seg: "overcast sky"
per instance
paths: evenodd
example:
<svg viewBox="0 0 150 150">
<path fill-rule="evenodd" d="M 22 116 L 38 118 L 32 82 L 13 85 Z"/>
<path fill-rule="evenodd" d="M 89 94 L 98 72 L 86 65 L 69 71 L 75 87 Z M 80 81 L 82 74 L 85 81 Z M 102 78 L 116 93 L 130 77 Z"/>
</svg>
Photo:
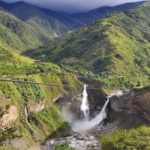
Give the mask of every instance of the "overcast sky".
<svg viewBox="0 0 150 150">
<path fill-rule="evenodd" d="M 0 1 L 9 2 L 7 3 L 12 2 L 22 1 L 38 6 L 55 10 L 66 12 L 70 12 L 72 13 L 77 12 L 81 12 L 90 10 L 95 9 L 101 6 L 112 6 L 125 3 L 132 2 L 136 2 L 141 1 L 143 0 L 0 0 Z"/>
</svg>

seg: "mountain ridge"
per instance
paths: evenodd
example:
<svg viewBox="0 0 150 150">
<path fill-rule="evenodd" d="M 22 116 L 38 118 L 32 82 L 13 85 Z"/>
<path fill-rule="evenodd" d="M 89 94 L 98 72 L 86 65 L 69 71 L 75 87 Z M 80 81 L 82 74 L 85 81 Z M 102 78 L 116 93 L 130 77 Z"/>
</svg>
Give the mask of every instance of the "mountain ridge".
<svg viewBox="0 0 150 150">
<path fill-rule="evenodd" d="M 33 50 L 28 53 L 28 56 L 33 56 L 33 58 L 39 59 L 43 61 L 52 61 L 57 63 L 61 63 L 68 64 L 77 68 L 82 68 L 93 71 L 103 76 L 114 76 L 114 78 L 121 76 L 119 78 L 126 77 L 119 80 L 128 80 L 128 77 L 136 76 L 132 79 L 138 86 L 138 83 L 143 84 L 149 83 L 149 55 L 150 55 L 149 48 L 150 47 L 149 42 L 149 25 L 150 3 L 147 2 L 136 8 L 123 12 L 118 13 L 108 17 L 92 25 L 78 30 L 72 33 L 68 34 L 61 38 L 56 39 L 56 43 L 55 42 L 44 48 Z M 42 58 L 40 54 L 46 55 Z M 58 40 L 60 45 L 57 45 Z"/>
<path fill-rule="evenodd" d="M 61 12 L 48 9 L 40 8 L 36 6 L 29 4 L 28 4 L 24 2 L 18 2 L 10 4 L 8 3 L 0 2 L 0 5 L 4 7 L 5 8 L 10 11 L 17 8 L 18 6 L 25 5 L 31 8 L 40 10 L 42 12 L 50 17 L 54 18 L 61 22 L 62 23 L 67 26 L 68 30 L 68 31 L 85 26 L 90 24 L 96 21 L 105 17 L 109 13 L 114 13 L 119 11 L 123 11 L 128 9 L 133 8 L 143 3 L 143 2 L 126 3 L 121 5 L 119 5 L 112 7 L 101 7 L 97 9 L 82 13 L 73 14 L 69 14 Z M 18 12 L 16 12 L 16 15 L 22 15 Z M 22 9 L 25 10 L 27 9 Z"/>
</svg>

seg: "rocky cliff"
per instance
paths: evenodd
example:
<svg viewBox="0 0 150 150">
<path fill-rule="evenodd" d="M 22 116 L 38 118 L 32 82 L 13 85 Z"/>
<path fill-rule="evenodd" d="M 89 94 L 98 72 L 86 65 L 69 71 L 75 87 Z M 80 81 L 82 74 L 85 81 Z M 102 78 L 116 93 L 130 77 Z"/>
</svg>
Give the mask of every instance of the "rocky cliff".
<svg viewBox="0 0 150 150">
<path fill-rule="evenodd" d="M 117 120 L 118 118 L 118 125 L 124 127 L 130 127 L 139 125 L 144 123 L 145 124 L 149 124 L 150 122 L 150 87 L 145 87 L 147 88 L 136 89 L 132 90 L 125 94 L 121 97 L 120 98 L 114 97 L 112 97 L 110 105 L 111 110 L 112 108 L 111 112 L 114 112 Z"/>
</svg>

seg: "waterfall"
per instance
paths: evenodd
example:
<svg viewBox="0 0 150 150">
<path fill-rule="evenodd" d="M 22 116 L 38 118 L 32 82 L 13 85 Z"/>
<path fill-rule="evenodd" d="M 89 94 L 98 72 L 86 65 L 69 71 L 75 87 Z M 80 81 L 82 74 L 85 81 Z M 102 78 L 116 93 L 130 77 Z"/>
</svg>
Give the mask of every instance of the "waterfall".
<svg viewBox="0 0 150 150">
<path fill-rule="evenodd" d="M 25 103 L 24 109 L 25 117 L 28 122 L 28 114 L 27 105 Z"/>
<path fill-rule="evenodd" d="M 94 118 L 91 120 L 94 124 L 94 126 L 98 125 L 99 124 L 105 119 L 107 118 L 107 116 L 106 109 L 108 104 L 110 100 L 110 98 L 108 95 L 107 100 L 104 105 L 101 111 L 100 110 L 100 114 L 99 112 L 98 115 Z"/>
<path fill-rule="evenodd" d="M 100 112 L 92 119 L 91 120 L 87 119 L 89 120 L 78 120 L 74 122 L 73 122 L 72 126 L 72 130 L 75 132 L 84 132 L 92 129 L 99 125 L 103 120 L 107 118 L 107 114 L 106 109 L 110 100 L 111 97 L 114 96 L 118 96 L 118 97 L 123 95 L 123 92 L 121 91 L 115 91 L 111 93 L 107 96 L 107 100 L 104 105 Z M 85 84 L 83 93 L 84 97 L 83 95 L 82 107 L 81 107 L 83 111 L 88 110 L 89 110 L 87 95 L 86 89 L 86 85 Z"/>
<path fill-rule="evenodd" d="M 99 125 L 107 116 L 106 109 L 109 102 L 109 98 L 111 97 L 107 97 L 107 100 L 104 105 L 102 109 L 96 116 L 96 117 L 90 120 L 75 121 L 72 125 L 72 130 L 75 132 L 84 132 L 90 130 L 95 127 Z"/>
<path fill-rule="evenodd" d="M 85 83 L 84 88 L 82 95 L 82 103 L 80 108 L 83 113 L 84 117 L 85 120 L 89 120 L 89 108 L 88 97 L 87 90 L 87 86 Z"/>
</svg>

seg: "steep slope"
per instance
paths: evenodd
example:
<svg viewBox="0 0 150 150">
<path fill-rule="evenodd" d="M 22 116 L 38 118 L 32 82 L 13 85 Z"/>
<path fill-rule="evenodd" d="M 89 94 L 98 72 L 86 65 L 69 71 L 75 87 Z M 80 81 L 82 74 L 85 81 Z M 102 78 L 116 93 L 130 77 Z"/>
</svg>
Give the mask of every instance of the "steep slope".
<svg viewBox="0 0 150 150">
<path fill-rule="evenodd" d="M 0 9 L 0 27 L 1 31 L 0 36 L 1 41 L 4 44 L 19 50 L 25 50 L 33 48 L 37 48 L 38 46 L 43 45 L 50 42 L 52 39 L 61 34 L 67 31 L 67 27 L 55 19 L 51 17 L 47 16 L 39 10 L 29 5 L 22 3 L 18 4 L 17 6 L 13 5 L 14 6 L 8 9 L 6 6 L 2 5 L 4 3 L 0 3 L 1 8 Z"/>
<path fill-rule="evenodd" d="M 32 147 L 36 146 L 40 146 L 48 136 L 55 132 L 55 134 L 63 134 L 67 126 L 65 122 L 61 117 L 56 106 L 52 105 L 56 100 L 71 92 L 74 92 L 80 89 L 81 83 L 73 74 L 68 72 L 56 65 L 51 63 L 41 63 L 22 56 L 14 52 L 15 50 L 9 48 L 2 45 L 0 45 L 0 144 L 0 149 L 15 149 L 26 150 Z M 22 83 L 16 82 L 6 81 L 3 79 L 15 80 L 19 80 L 25 82 L 32 82 L 30 83 Z M 53 86 L 47 85 L 48 83 L 52 85 L 60 85 L 58 86 Z M 43 84 L 37 84 L 41 82 Z"/>
<path fill-rule="evenodd" d="M 1 28 L 0 39 L 1 39 L 0 41 L 7 46 L 8 45 L 11 47 L 15 48 L 19 50 L 26 50 L 30 48 L 38 47 L 38 46 L 42 45 L 48 41 L 50 41 L 50 39 L 49 37 L 44 35 L 42 32 L 38 32 L 34 27 L 34 26 L 29 25 L 15 17 L 9 13 L 3 10 L 0 10 L 0 30 Z"/>
<path fill-rule="evenodd" d="M 150 3 L 147 2 L 134 9 L 113 15 L 95 24 L 85 28 L 81 29 L 69 34 L 67 34 L 63 37 L 57 39 L 53 44 L 41 49 L 33 51 L 29 51 L 25 54 L 45 61 L 53 60 L 54 62 L 72 65 L 77 68 L 81 67 L 85 69 L 90 70 L 101 75 L 101 80 L 103 76 L 107 78 L 107 80 L 109 76 L 112 81 L 112 85 L 117 79 L 118 84 L 124 82 L 128 85 L 137 86 L 150 83 L 149 79 L 150 71 L 150 65 L 149 61 L 150 53 L 150 43 L 149 39 L 150 35 L 150 15 Z M 57 44 L 59 41 L 59 45 Z"/>
<path fill-rule="evenodd" d="M 30 5 L 26 3 L 21 2 L 13 4 L 13 7 L 8 10 L 18 18 L 36 27 L 36 30 L 42 30 L 46 35 L 48 31 L 50 34 L 51 32 L 51 37 L 59 36 L 60 35 L 68 31 L 69 29 L 66 25 L 59 21 L 58 19 L 51 16 L 49 16 L 42 11 L 41 9 L 31 5 Z"/>
<path fill-rule="evenodd" d="M 33 47 L 38 47 L 35 45 L 39 45 L 43 43 L 42 42 L 38 36 L 42 36 L 40 34 L 35 31 L 33 27 L 27 24 L 16 18 L 12 15 L 9 13 L 2 10 L 0 10 L 0 27 L 1 31 L 0 35 L 1 43 L 8 45 L 17 49 L 27 49 Z"/>
</svg>

